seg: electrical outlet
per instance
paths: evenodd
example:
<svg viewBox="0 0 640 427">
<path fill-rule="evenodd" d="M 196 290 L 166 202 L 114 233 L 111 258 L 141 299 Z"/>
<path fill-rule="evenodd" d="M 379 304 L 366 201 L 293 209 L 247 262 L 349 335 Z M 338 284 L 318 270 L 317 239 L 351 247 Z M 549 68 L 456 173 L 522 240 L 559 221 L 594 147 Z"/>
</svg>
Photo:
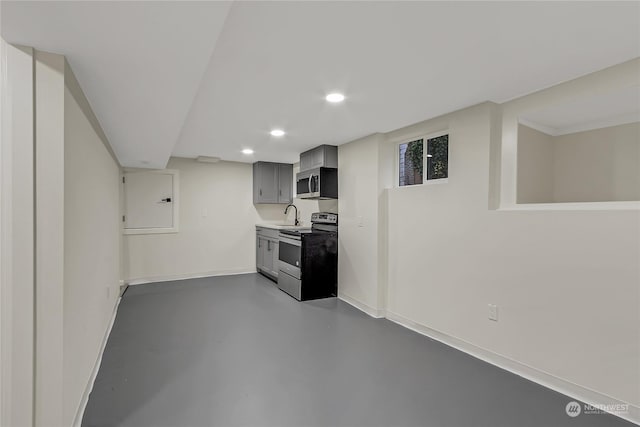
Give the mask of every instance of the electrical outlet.
<svg viewBox="0 0 640 427">
<path fill-rule="evenodd" d="M 488 315 L 489 320 L 498 321 L 498 309 L 497 305 L 493 304 L 488 304 L 489 312 L 489 317 Z"/>
</svg>

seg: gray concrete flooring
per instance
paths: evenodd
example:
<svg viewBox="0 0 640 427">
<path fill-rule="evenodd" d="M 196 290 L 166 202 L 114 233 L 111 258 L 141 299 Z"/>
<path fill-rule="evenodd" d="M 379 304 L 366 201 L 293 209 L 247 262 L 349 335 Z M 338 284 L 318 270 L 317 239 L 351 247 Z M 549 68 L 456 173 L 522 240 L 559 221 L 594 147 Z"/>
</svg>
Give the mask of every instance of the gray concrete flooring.
<svg viewBox="0 0 640 427">
<path fill-rule="evenodd" d="M 130 287 L 122 300 L 103 358 L 101 367 L 83 419 L 83 426 L 410 426 L 455 427 L 628 426 L 632 425 L 609 415 L 581 415 L 572 419 L 565 414 L 565 406 L 572 399 L 493 366 L 383 319 L 373 319 L 336 298 L 300 303 L 278 290 L 274 283 L 257 274 L 249 274 L 142 285 Z"/>
</svg>

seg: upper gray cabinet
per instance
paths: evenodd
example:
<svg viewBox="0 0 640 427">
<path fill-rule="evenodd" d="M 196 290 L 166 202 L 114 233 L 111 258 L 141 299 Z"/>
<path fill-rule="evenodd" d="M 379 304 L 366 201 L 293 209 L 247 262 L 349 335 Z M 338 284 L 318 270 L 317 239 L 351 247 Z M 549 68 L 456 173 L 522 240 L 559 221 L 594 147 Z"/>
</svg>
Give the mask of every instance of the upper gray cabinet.
<svg viewBox="0 0 640 427">
<path fill-rule="evenodd" d="M 254 204 L 287 204 L 293 201 L 292 189 L 293 175 L 293 165 L 268 162 L 257 162 L 253 164 L 253 200 Z"/>
<path fill-rule="evenodd" d="M 292 186 L 293 186 L 293 164 L 278 164 L 278 203 L 283 204 L 288 204 L 293 202 Z"/>
<path fill-rule="evenodd" d="M 332 168 L 338 168 L 338 161 L 337 146 L 325 145 L 321 145 L 305 152 L 300 154 L 300 172 L 303 172 L 321 167 Z"/>
</svg>

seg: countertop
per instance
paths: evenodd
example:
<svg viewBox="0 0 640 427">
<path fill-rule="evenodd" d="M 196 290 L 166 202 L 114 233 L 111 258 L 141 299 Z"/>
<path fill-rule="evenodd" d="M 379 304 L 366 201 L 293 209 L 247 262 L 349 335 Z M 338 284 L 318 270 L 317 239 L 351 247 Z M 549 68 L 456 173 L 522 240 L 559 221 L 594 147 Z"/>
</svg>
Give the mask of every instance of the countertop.
<svg viewBox="0 0 640 427">
<path fill-rule="evenodd" d="M 312 228 L 308 226 L 295 226 L 291 224 L 279 223 L 260 223 L 255 225 L 257 226 L 255 227 L 260 227 L 273 229 L 280 230 L 284 229 L 291 230 L 309 230 Z"/>
</svg>

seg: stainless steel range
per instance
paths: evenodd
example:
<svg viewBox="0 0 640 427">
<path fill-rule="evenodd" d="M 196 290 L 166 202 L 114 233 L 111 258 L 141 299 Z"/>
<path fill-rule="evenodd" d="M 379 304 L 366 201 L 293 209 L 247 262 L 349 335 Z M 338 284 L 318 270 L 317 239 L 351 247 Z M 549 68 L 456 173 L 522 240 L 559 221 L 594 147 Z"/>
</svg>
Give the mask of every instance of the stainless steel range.
<svg viewBox="0 0 640 427">
<path fill-rule="evenodd" d="M 337 295 L 338 214 L 320 212 L 312 214 L 312 230 L 281 230 L 279 234 L 279 264 L 278 287 L 285 292 L 299 300 L 306 300 L 324 298 Z"/>
</svg>

